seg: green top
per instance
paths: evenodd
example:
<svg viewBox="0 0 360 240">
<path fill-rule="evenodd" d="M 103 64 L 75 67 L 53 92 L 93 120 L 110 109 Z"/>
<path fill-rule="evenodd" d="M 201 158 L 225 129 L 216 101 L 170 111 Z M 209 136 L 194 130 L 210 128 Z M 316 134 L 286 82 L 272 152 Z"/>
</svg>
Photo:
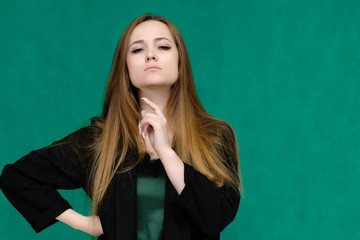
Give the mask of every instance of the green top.
<svg viewBox="0 0 360 240">
<path fill-rule="evenodd" d="M 160 160 L 154 160 L 150 161 L 148 155 L 140 165 L 139 164 L 137 175 L 137 240 L 158 240 L 162 238 L 164 215 L 165 185 L 166 175 L 163 166 Z"/>
</svg>

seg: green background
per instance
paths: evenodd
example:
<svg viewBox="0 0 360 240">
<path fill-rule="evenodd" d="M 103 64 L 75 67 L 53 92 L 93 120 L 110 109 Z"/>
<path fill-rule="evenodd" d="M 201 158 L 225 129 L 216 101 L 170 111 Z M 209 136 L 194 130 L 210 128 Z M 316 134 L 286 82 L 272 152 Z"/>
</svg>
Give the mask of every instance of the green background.
<svg viewBox="0 0 360 240">
<path fill-rule="evenodd" d="M 0 105 L 1 109 L 0 128 L 0 169 L 34 149 L 45 146 L 82 126 L 90 117 L 100 114 L 105 87 L 117 41 L 125 27 L 137 16 L 146 12 L 162 15 L 174 23 L 183 35 L 190 54 L 197 88 L 201 101 L 211 114 L 229 122 L 236 131 L 239 143 L 246 200 L 242 200 L 236 219 L 222 234 L 223 239 L 360 239 L 360 129 L 359 124 L 360 90 L 360 2 L 348 0 L 296 0 L 192 1 L 188 0 L 174 1 L 88 1 L 64 0 L 58 1 L 0 0 Z M 0 236 L 1 240 L 18 239 L 90 239 L 87 235 L 58 223 L 37 235 L 0 193 Z M 87 209 L 82 191 L 62 192 L 78 211 L 86 213 Z"/>
</svg>

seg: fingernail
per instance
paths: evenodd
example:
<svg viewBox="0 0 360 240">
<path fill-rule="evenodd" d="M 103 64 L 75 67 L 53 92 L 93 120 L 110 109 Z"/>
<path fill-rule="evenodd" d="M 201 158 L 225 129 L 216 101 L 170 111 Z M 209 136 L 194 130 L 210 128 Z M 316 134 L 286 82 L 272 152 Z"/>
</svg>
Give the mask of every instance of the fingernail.
<svg viewBox="0 0 360 240">
<path fill-rule="evenodd" d="M 139 122 L 138 127 L 140 130 L 141 125 Z"/>
<path fill-rule="evenodd" d="M 144 110 L 143 110 L 141 111 L 141 115 L 143 115 L 147 112 Z"/>
<path fill-rule="evenodd" d="M 140 99 L 145 100 L 149 100 L 147 98 L 143 97 Z"/>
<path fill-rule="evenodd" d="M 142 134 L 142 136 L 145 140 L 145 135 L 143 131 Z"/>
</svg>

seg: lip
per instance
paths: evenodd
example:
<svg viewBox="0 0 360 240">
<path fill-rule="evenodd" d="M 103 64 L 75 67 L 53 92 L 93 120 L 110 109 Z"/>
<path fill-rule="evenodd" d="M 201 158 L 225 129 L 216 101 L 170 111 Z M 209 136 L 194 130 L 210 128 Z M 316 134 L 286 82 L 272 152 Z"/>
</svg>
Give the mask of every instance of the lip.
<svg viewBox="0 0 360 240">
<path fill-rule="evenodd" d="M 161 68 L 157 66 L 153 65 L 149 65 L 151 66 L 146 67 L 144 71 L 148 71 L 153 72 L 154 71 L 161 70 Z"/>
</svg>

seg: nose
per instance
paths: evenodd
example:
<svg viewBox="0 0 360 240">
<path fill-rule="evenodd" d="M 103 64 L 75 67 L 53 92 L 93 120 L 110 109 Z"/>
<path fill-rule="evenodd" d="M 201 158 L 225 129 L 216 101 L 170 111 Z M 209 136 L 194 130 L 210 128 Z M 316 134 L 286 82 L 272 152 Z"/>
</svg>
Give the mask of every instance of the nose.
<svg viewBox="0 0 360 240">
<path fill-rule="evenodd" d="M 156 56 L 152 51 L 148 51 L 146 57 L 145 61 L 148 62 L 151 60 L 157 61 L 158 60 Z"/>
<path fill-rule="evenodd" d="M 151 60 L 156 60 L 154 61 L 158 60 L 154 57 L 156 56 L 151 56 L 153 57 L 148 57 L 146 58 L 146 62 L 149 62 Z"/>
</svg>

